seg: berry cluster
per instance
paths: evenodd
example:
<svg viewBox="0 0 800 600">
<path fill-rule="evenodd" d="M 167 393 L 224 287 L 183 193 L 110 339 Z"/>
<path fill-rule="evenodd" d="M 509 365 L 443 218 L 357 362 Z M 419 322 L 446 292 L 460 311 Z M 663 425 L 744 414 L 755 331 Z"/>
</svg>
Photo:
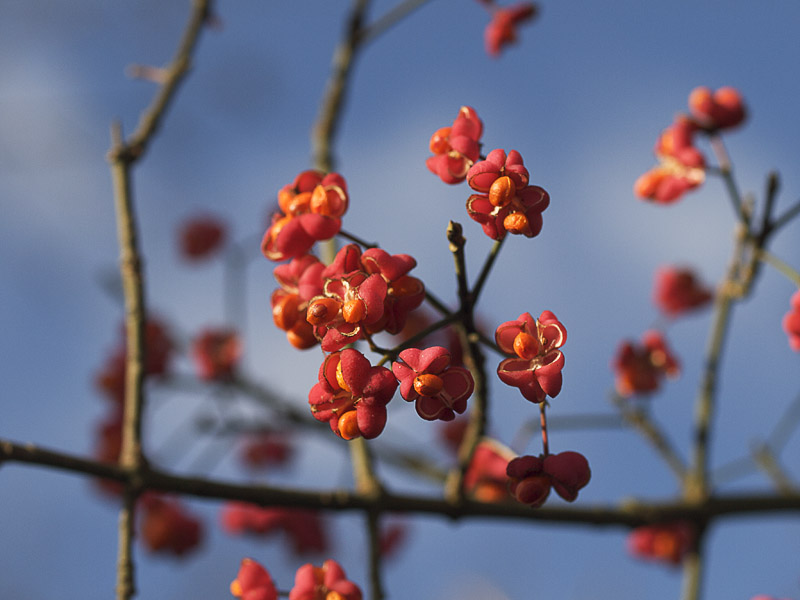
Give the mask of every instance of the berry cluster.
<svg viewBox="0 0 800 600">
<path fill-rule="evenodd" d="M 747 113 L 741 96 L 734 88 L 724 87 L 714 92 L 705 87 L 699 87 L 692 91 L 689 97 L 689 114 L 679 114 L 671 126 L 663 131 L 656 143 L 654 152 L 660 164 L 639 177 L 634 186 L 634 193 L 641 198 L 663 204 L 669 204 L 678 200 L 687 192 L 701 185 L 705 179 L 706 165 L 705 157 L 695 145 L 695 136 L 699 133 L 709 136 L 717 136 L 720 131 L 732 128 L 743 122 Z"/>
</svg>

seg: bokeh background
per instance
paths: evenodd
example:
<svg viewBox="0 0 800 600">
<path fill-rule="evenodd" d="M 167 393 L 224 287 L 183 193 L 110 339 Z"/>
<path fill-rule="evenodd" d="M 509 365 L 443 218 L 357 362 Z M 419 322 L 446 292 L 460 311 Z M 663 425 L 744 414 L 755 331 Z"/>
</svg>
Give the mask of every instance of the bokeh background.
<svg viewBox="0 0 800 600">
<path fill-rule="evenodd" d="M 782 174 L 778 214 L 800 198 L 800 62 L 800 5 L 793 2 L 549 2 L 498 61 L 485 55 L 482 36 L 489 17 L 479 3 L 435 0 L 368 45 L 358 59 L 336 147 L 337 168 L 347 178 L 352 200 L 344 227 L 394 253 L 411 253 L 419 263 L 414 273 L 446 301 L 455 299 L 452 261 L 443 232 L 450 218 L 464 223 L 470 272 L 476 273 L 491 243 L 465 213 L 466 186 L 446 187 L 424 167 L 430 133 L 451 123 L 462 103 L 476 108 L 484 123 L 484 145 L 520 150 L 535 182 L 551 193 L 543 233 L 534 240 L 511 238 L 505 246 L 481 301 L 480 315 L 488 330 L 526 311 L 554 310 L 568 329 L 564 391 L 552 404 L 550 416 L 609 412 L 610 360 L 621 338 L 638 338 L 658 317 L 650 300 L 654 269 L 663 264 L 692 264 L 708 283 L 720 280 L 730 252 L 734 219 L 721 182 L 711 177 L 702 188 L 671 207 L 649 205 L 632 197 L 632 183 L 654 163 L 651 146 L 698 85 L 738 87 L 750 108 L 749 121 L 726 138 L 742 189 L 762 197 L 768 171 Z M 188 14 L 188 2 L 73 0 L 4 0 L 0 5 L 0 363 L 3 385 L 0 437 L 85 455 L 94 447 L 93 430 L 108 408 L 94 388 L 94 377 L 119 340 L 122 310 L 115 292 L 118 251 L 107 153 L 111 120 L 119 118 L 130 133 L 155 86 L 125 76 L 129 64 L 162 65 L 171 57 Z M 247 280 L 246 369 L 254 378 L 303 405 L 322 356 L 291 350 L 270 321 L 271 267 L 256 247 L 279 188 L 310 165 L 309 137 L 348 3 L 316 0 L 237 1 L 216 6 L 221 26 L 203 34 L 193 69 L 147 157 L 133 172 L 150 308 L 186 336 L 223 321 L 223 264 L 187 265 L 177 253 L 176 232 L 182 220 L 202 212 L 221 216 L 237 240 L 253 240 Z M 409 542 L 385 568 L 390 598 L 447 599 L 599 598 L 676 599 L 681 572 L 633 560 L 625 550 L 626 531 L 546 524 L 407 517 Z M 115 580 L 117 509 L 82 477 L 10 463 L 0 470 L 0 597 L 18 600 L 75 597 L 91 600 L 112 597 Z M 779 325 L 795 286 L 767 267 L 753 297 L 736 308 L 722 379 L 711 462 L 718 467 L 749 455 L 752 443 L 766 439 L 800 389 L 797 359 Z M 746 599 L 758 593 L 800 598 L 800 525 L 795 514 L 721 521 L 709 534 L 707 598 Z M 230 539 L 217 526 L 219 502 L 188 500 L 187 506 L 207 522 L 203 549 L 182 560 L 137 553 L 139 598 L 225 598 L 242 556 L 257 558 L 286 590 L 299 564 L 326 556 L 293 557 L 279 540 Z M 628 430 L 552 431 L 552 450 L 577 450 L 588 456 L 594 477 L 577 502 L 584 504 L 677 495 L 674 478 L 646 444 Z M 177 471 L 244 481 L 231 440 L 201 437 L 187 448 L 165 443 L 224 401 L 205 390 L 176 394 L 153 389 L 147 441 L 160 460 Z M 683 375 L 652 398 L 652 412 L 683 449 L 690 438 L 692 409 L 709 322 L 708 311 L 676 321 L 667 334 L 684 365 Z M 266 481 L 314 487 L 350 485 L 346 450 L 342 441 L 323 435 L 303 438 L 291 472 L 267 475 Z M 423 421 L 397 396 L 384 438 L 443 457 L 435 425 Z M 330 517 L 335 556 L 354 580 L 366 583 L 366 549 L 357 514 Z M 506 443 L 536 411 L 514 389 L 493 384 L 492 433 Z M 770 489 L 767 477 L 746 464 L 739 478 L 719 483 L 719 492 Z M 798 222 L 775 238 L 774 253 L 798 267 Z M 386 467 L 381 472 L 393 490 L 436 491 Z M 787 472 L 800 479 L 800 435 L 794 435 L 781 458 Z M 370 16 L 382 15 L 395 1 L 375 0 Z M 177 361 L 176 372 L 191 373 L 188 361 Z"/>
</svg>

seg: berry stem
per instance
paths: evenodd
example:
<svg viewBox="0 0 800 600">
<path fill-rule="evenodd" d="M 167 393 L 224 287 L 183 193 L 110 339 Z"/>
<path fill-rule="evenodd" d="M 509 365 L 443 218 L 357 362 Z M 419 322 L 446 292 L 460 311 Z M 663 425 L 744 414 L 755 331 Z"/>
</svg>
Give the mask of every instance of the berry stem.
<svg viewBox="0 0 800 600">
<path fill-rule="evenodd" d="M 546 458 L 549 454 L 549 448 L 547 427 L 546 410 L 546 401 L 542 401 L 544 402 L 539 403 L 540 411 L 540 420 L 541 430 L 543 449 L 543 454 Z"/>
</svg>

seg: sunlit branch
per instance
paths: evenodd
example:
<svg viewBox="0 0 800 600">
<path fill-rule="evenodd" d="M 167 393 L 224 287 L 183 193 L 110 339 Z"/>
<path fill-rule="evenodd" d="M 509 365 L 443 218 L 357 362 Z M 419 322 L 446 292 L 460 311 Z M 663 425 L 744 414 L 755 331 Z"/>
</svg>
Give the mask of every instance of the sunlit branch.
<svg viewBox="0 0 800 600">
<path fill-rule="evenodd" d="M 759 260 L 770 265 L 800 288 L 800 273 L 789 265 L 771 253 L 764 249 L 759 249 L 757 252 L 757 256 Z"/>
<path fill-rule="evenodd" d="M 209 2 L 205 0 L 194 0 L 190 18 L 174 58 L 164 72 L 163 82 L 149 107 L 144 113 L 136 130 L 128 141 L 124 140 L 121 126 L 116 122 L 112 127 L 112 146 L 108 154 L 111 169 L 120 253 L 120 268 L 125 302 L 126 352 L 126 374 L 120 464 L 132 474 L 126 481 L 119 521 L 119 543 L 117 573 L 117 599 L 126 600 L 136 595 L 132 549 L 136 499 L 141 492 L 141 474 L 147 466 L 141 448 L 141 422 L 144 400 L 143 388 L 145 347 L 145 297 L 136 219 L 133 203 L 131 173 L 132 165 L 141 158 L 158 127 L 179 85 L 188 71 L 192 54 L 202 28 L 209 14 Z"/>
</svg>

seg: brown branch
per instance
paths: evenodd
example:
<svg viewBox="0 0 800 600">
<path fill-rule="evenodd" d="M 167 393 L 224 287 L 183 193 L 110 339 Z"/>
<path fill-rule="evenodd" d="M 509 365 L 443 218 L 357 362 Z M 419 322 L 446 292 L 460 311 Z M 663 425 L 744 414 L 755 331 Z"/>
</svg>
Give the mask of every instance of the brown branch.
<svg viewBox="0 0 800 600">
<path fill-rule="evenodd" d="M 122 159 L 120 154 L 116 154 L 111 166 L 117 218 L 118 237 L 120 249 L 120 266 L 125 304 L 126 356 L 126 375 L 121 447 L 119 459 L 121 465 L 133 473 L 139 473 L 144 463 L 141 447 L 141 420 L 144 399 L 143 390 L 145 346 L 145 301 L 136 223 L 131 190 L 130 163 Z M 119 547 L 117 573 L 117 599 L 127 600 L 135 595 L 134 565 L 132 554 L 135 503 L 139 492 L 132 479 L 127 479 L 119 521 Z M 121 129 L 117 126 L 112 129 L 113 147 L 123 147 Z"/>
<path fill-rule="evenodd" d="M 447 230 L 447 238 L 449 242 L 449 249 L 453 253 L 460 306 L 458 313 L 462 319 L 457 325 L 464 353 L 464 364 L 470 371 L 474 380 L 474 392 L 470 402 L 469 422 L 458 451 L 457 465 L 450 471 L 445 487 L 445 497 L 456 506 L 466 501 L 463 481 L 479 442 L 484 436 L 487 425 L 487 411 L 488 389 L 484 368 L 485 358 L 479 342 L 474 321 L 474 313 L 473 298 L 468 287 L 464 249 L 466 241 L 462 234 L 462 226 L 450 220 Z"/>
<path fill-rule="evenodd" d="M 314 168 L 328 173 L 334 169 L 335 161 L 332 148 L 333 141 L 343 109 L 347 87 L 359 44 L 359 34 L 370 0 L 353 0 L 347 23 L 345 38 L 336 49 L 333 57 L 332 72 L 324 93 L 319 115 L 312 131 L 312 156 Z"/>
<path fill-rule="evenodd" d="M 737 277 L 741 270 L 741 265 L 748 234 L 746 225 L 740 223 L 737 227 L 737 238 L 732 259 L 725 278 L 715 296 L 713 321 L 707 344 L 705 364 L 702 378 L 695 404 L 693 451 L 690 470 L 685 481 L 684 491 L 686 498 L 697 500 L 709 494 L 709 479 L 708 474 L 710 435 L 716 403 L 717 380 L 723 347 L 728 330 L 733 302 L 738 293 Z"/>
<path fill-rule="evenodd" d="M 745 494 L 711 496 L 699 503 L 679 499 L 673 502 L 650 502 L 624 501 L 617 506 L 603 505 L 533 509 L 517 503 L 482 503 L 467 499 L 458 506 L 442 499 L 385 492 L 379 499 L 347 490 L 301 491 L 259 485 L 227 483 L 214 480 L 173 475 L 156 469 L 148 469 L 142 473 L 142 488 L 152 490 L 218 500 L 238 500 L 264 506 L 281 506 L 333 511 L 355 511 L 376 510 L 382 513 L 397 512 L 439 515 L 451 518 L 492 518 L 550 522 L 556 523 L 635 527 L 643 524 L 681 520 L 697 523 L 709 522 L 716 518 L 778 512 L 800 513 L 800 491 L 784 495 L 751 493 Z M 49 467 L 83 474 L 104 476 L 121 482 L 132 477 L 130 472 L 117 467 L 46 449 L 0 440 L 0 462 L 18 462 Z"/>
<path fill-rule="evenodd" d="M 112 150 L 115 154 L 113 159 L 131 163 L 138 161 L 143 156 L 152 137 L 160 127 L 162 120 L 178 89 L 191 67 L 191 61 L 201 31 L 211 15 L 211 0 L 192 0 L 192 12 L 175 55 L 171 62 L 163 71 L 162 78 L 163 82 L 148 108 L 143 112 L 136 129 L 127 143 Z"/>
<path fill-rule="evenodd" d="M 209 0 L 194 0 L 192 13 L 175 57 L 165 72 L 164 81 L 150 106 L 144 113 L 136 130 L 127 143 L 123 139 L 121 125 L 112 125 L 112 147 L 108 154 L 111 167 L 120 253 L 120 267 L 125 302 L 126 352 L 126 376 L 120 463 L 129 473 L 123 494 L 123 505 L 119 521 L 119 544 L 117 574 L 117 599 L 127 600 L 136 594 L 132 548 L 134 533 L 136 499 L 141 492 L 141 475 L 147 467 L 141 448 L 141 422 L 144 402 L 143 385 L 145 358 L 145 297 L 135 212 L 133 208 L 132 184 L 130 171 L 133 164 L 142 157 L 150 140 L 157 129 L 179 85 L 189 69 L 190 59 L 198 38 L 199 32 L 209 13 Z"/>
</svg>

